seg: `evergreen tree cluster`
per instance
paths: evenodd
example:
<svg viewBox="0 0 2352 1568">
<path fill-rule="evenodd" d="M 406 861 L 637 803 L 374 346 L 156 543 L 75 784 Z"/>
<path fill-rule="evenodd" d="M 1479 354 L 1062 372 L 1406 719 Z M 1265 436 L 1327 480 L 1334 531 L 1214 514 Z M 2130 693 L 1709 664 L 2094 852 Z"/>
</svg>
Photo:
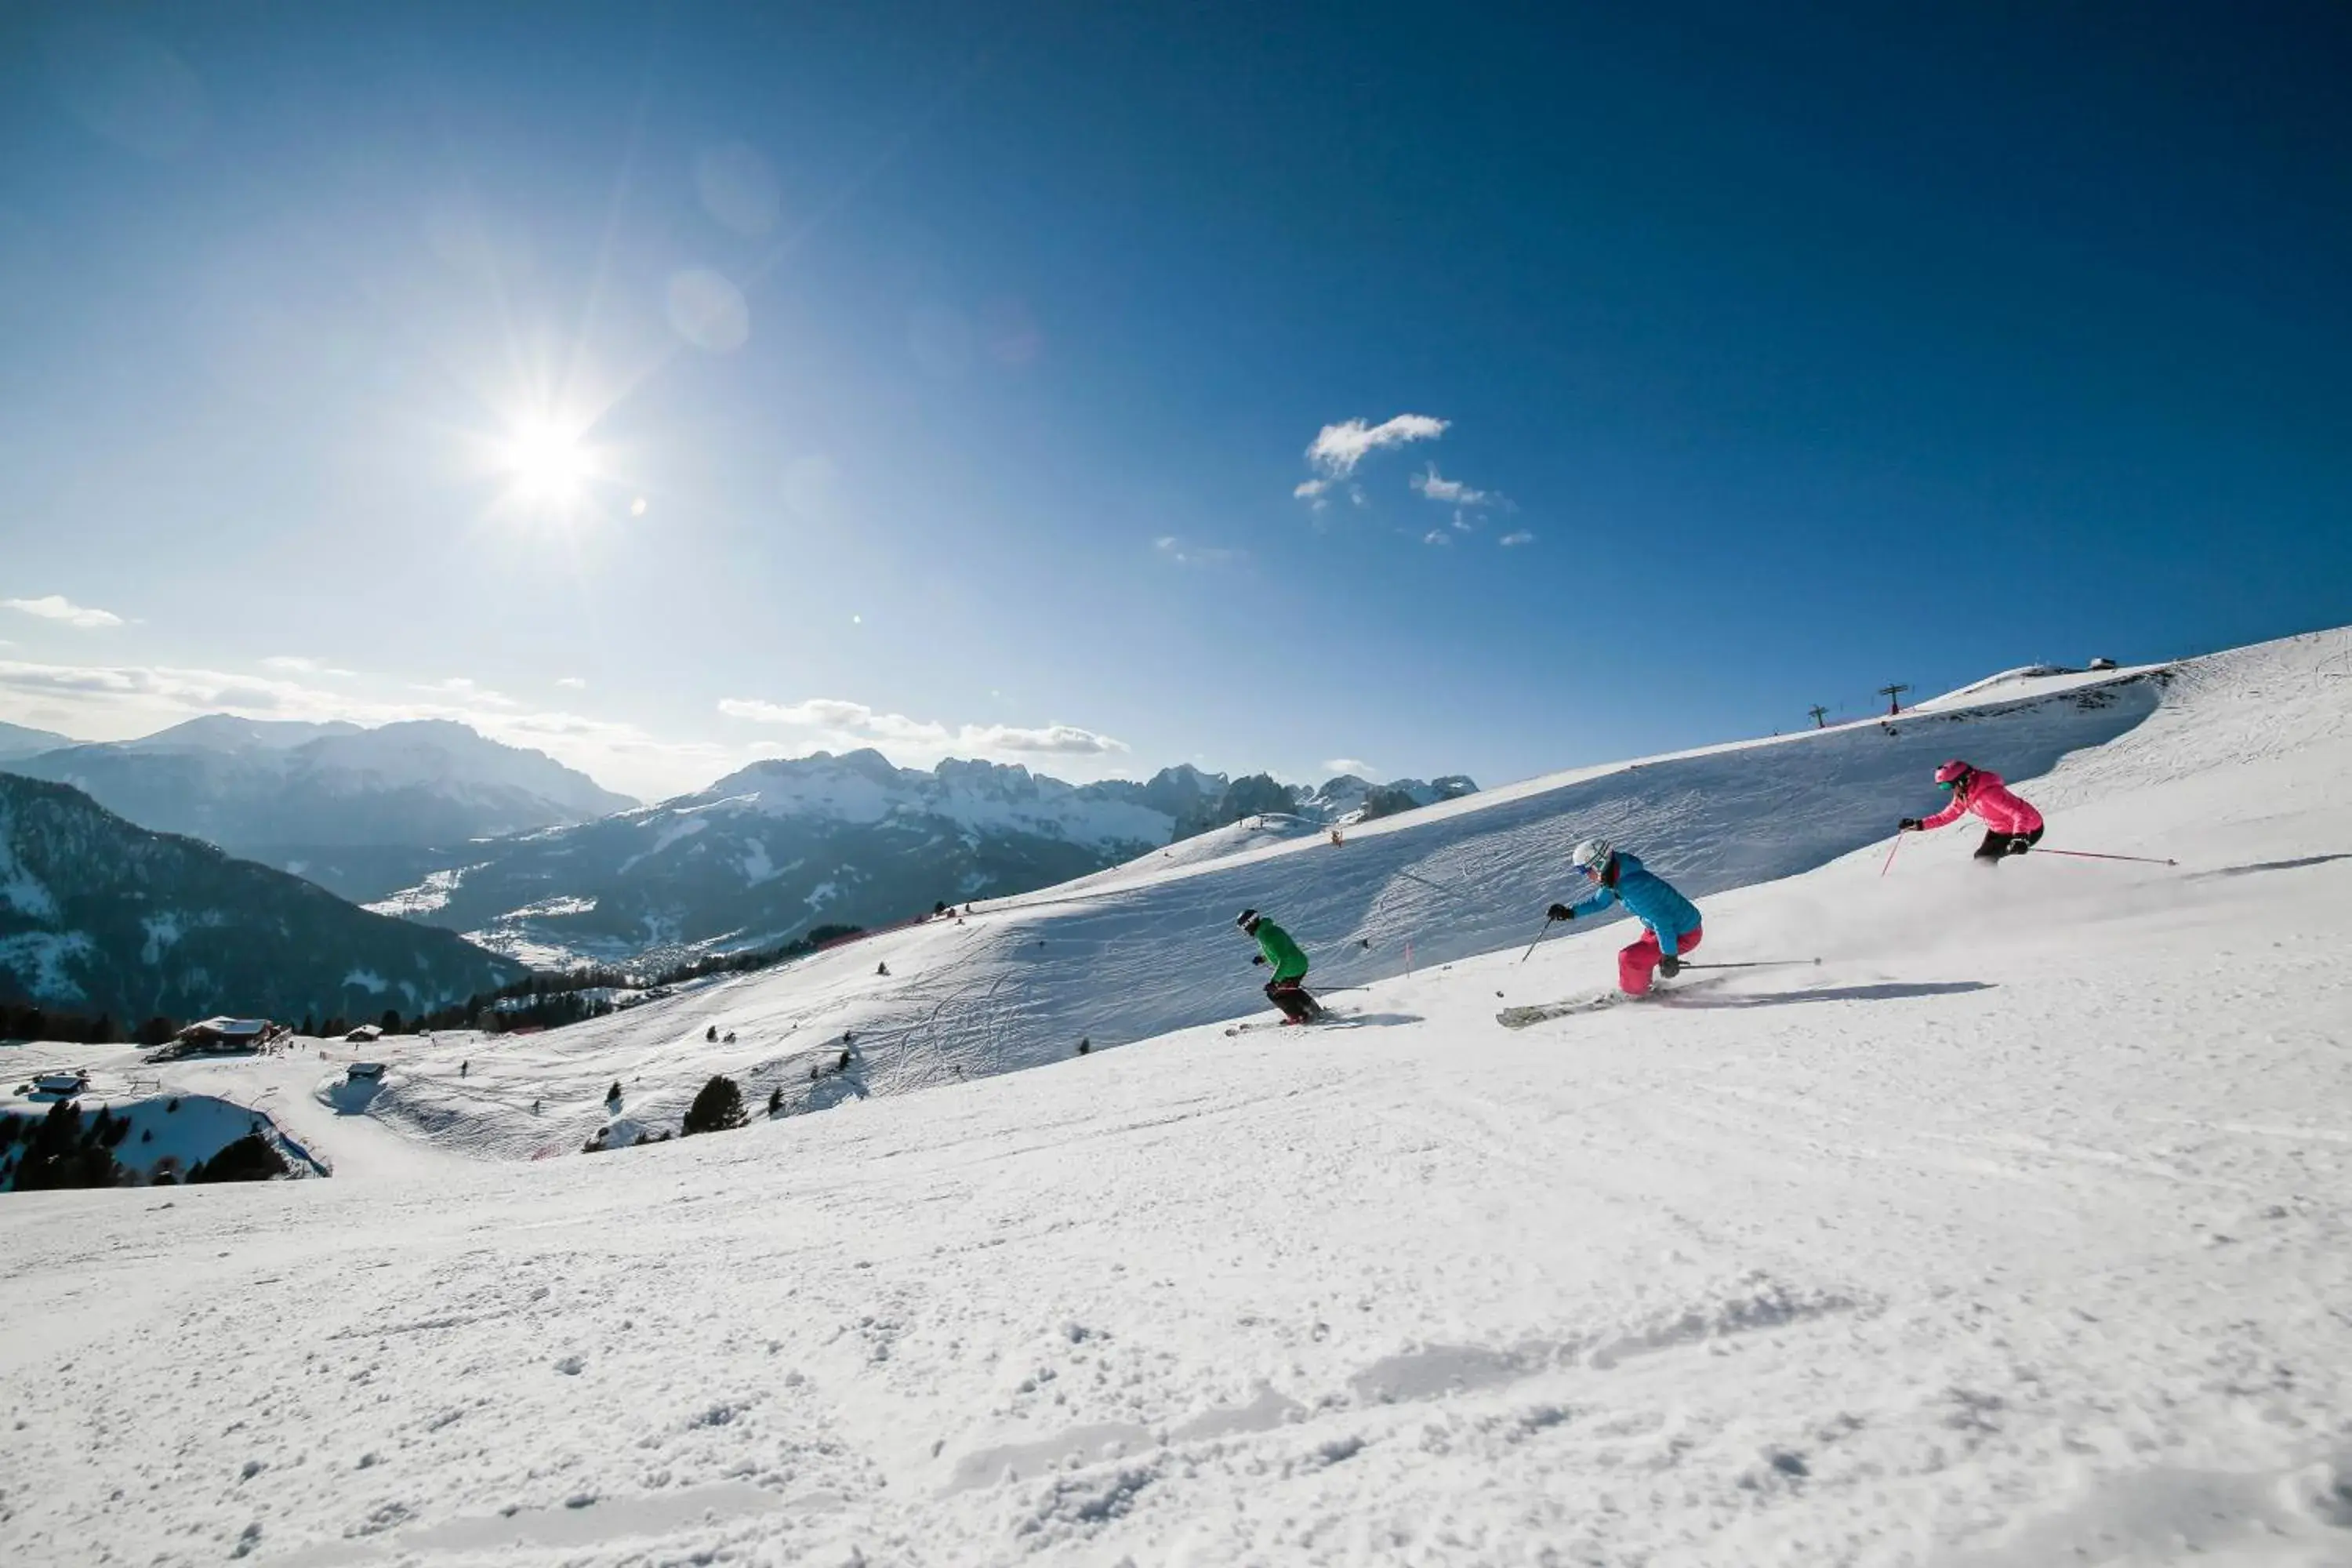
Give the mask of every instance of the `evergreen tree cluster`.
<svg viewBox="0 0 2352 1568">
<path fill-rule="evenodd" d="M 128 1179 L 112 1152 L 129 1132 L 130 1121 L 101 1108 L 94 1117 L 85 1118 L 77 1100 L 60 1099 L 39 1121 L 0 1115 L 0 1177 L 9 1177 L 14 1189 L 20 1192 L 113 1186 Z"/>
<path fill-rule="evenodd" d="M 200 1162 L 191 1168 L 185 1180 L 190 1184 L 265 1181 L 288 1174 L 290 1168 L 280 1152 L 258 1133 L 249 1133 L 226 1145 L 208 1161 Z"/>
<path fill-rule="evenodd" d="M 44 1040 L 96 1045 L 134 1043 L 152 1046 L 167 1042 L 178 1033 L 179 1021 L 167 1017 L 153 1016 L 126 1034 L 110 1015 L 90 1016 L 44 1008 L 31 1002 L 0 1003 L 0 1040 Z"/>
<path fill-rule="evenodd" d="M 483 1025 L 497 1031 L 531 1026 L 550 1028 L 610 1014 L 612 1003 L 583 994 L 600 991 L 650 989 L 719 973 L 756 972 L 803 956 L 863 931 L 856 925 L 824 924 L 781 946 L 727 954 L 711 954 L 646 973 L 608 966 L 586 966 L 557 973 L 535 973 L 495 990 L 475 994 L 463 1002 L 406 1018 L 394 1007 L 373 1017 L 305 1016 L 296 1032 L 305 1037 L 335 1039 L 362 1023 L 373 1023 L 387 1035 Z M 89 1016 L 43 1007 L 30 1001 L 0 1002 L 0 1040 L 42 1040 L 94 1045 L 134 1043 L 150 1048 L 171 1043 L 185 1021 L 158 1015 L 127 1030 L 109 1015 Z"/>
<path fill-rule="evenodd" d="M 102 1107 L 93 1115 L 85 1115 L 78 1100 L 59 1100 L 39 1119 L 0 1115 L 0 1186 L 21 1192 L 108 1187 L 135 1184 L 137 1174 L 116 1160 L 114 1151 L 126 1140 L 131 1121 Z M 290 1167 L 278 1151 L 257 1131 L 241 1138 L 189 1169 L 185 1180 L 190 1184 L 266 1180 L 289 1174 Z M 156 1184 L 171 1184 L 174 1178 L 165 1173 L 155 1176 Z M 173 1100 L 166 1110 L 177 1110 L 179 1101 Z"/>
</svg>

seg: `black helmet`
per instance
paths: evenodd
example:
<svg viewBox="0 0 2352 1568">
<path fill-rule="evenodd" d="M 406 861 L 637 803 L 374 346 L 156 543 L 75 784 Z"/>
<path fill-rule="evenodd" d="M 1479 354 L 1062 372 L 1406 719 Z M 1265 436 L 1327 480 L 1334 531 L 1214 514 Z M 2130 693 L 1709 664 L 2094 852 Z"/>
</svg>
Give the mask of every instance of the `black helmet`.
<svg viewBox="0 0 2352 1568">
<path fill-rule="evenodd" d="M 1245 932 L 1253 932 L 1261 917 L 1254 909 L 1244 909 L 1237 918 L 1235 924 Z"/>
</svg>

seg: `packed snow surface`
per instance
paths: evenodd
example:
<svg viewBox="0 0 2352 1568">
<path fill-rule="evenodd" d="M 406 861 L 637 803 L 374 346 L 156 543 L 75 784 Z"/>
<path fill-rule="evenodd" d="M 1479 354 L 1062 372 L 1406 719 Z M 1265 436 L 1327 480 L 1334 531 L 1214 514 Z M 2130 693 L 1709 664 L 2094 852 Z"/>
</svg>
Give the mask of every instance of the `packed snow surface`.
<svg viewBox="0 0 2352 1568">
<path fill-rule="evenodd" d="M 381 1178 L 17 1196 L 0 1205 L 0 1266 L 14 1331 L 1 1341 L 0 1555 L 26 1563 L 2346 1563 L 2352 1552 L 2352 841 L 2338 800 L 2352 752 L 2341 633 L 2198 659 L 2154 679 L 1980 713 L 1918 747 L 1998 766 L 2052 817 L 2045 850 L 1992 868 L 1969 864 L 1972 831 L 1856 847 L 1851 782 L 1887 823 L 1928 803 L 1917 754 L 1882 775 L 1876 726 L 1527 785 L 1471 830 L 1467 801 L 1368 827 L 1339 847 L 1305 840 L 932 925 L 605 1021 L 473 1050 L 467 1078 L 420 1041 L 380 1091 L 454 1152 L 519 1153 L 521 1086 L 613 1060 L 725 1062 L 701 1037 L 733 1007 L 900 1016 L 859 988 L 879 961 L 930 975 L 938 1011 L 976 975 L 993 987 L 996 1044 L 975 1012 L 950 1047 L 876 1047 L 834 1109 L 627 1152 L 508 1164 L 432 1157 Z M 1523 946 L 1561 879 L 1518 840 L 1608 825 L 1699 894 L 1707 934 L 1694 962 L 1801 961 L 1791 967 L 1688 973 L 1661 997 L 1505 1032 L 1498 1007 L 1604 992 L 1623 924 Z M 1433 961 L 1336 996 L 1341 1026 L 1228 1036 L 1171 994 L 1213 992 L 1227 1016 L 1254 1002 L 1229 921 L 1253 900 L 1322 942 L 1409 928 Z M 1463 894 L 1376 926 L 1402 868 L 1496 896 Z M 1069 1056 L 1069 1025 L 1141 1015 L 1121 1048 Z M 1698 797 L 1778 772 L 1719 833 Z M 1037 933 L 1098 944 L 1067 969 L 1024 953 Z M 1031 995 L 1090 977 L 1100 1015 Z M 1802 843 L 1769 882 L 1749 875 L 1780 837 Z M 2179 859 L 2178 867 L 2060 858 L 2056 848 Z M 1225 943 L 1194 950 L 1175 910 Z"/>
</svg>

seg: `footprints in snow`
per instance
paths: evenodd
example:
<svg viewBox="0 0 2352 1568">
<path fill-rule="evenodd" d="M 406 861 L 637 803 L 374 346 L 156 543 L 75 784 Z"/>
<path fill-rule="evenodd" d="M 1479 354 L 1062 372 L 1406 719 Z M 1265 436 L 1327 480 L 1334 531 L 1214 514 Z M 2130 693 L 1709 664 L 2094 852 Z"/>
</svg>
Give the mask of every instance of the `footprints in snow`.
<svg viewBox="0 0 2352 1568">
<path fill-rule="evenodd" d="M 1079 1426 L 1042 1439 L 975 1450 L 958 1458 L 942 1490 L 950 1494 L 1003 1482 L 1033 1479 L 1120 1460 L 1182 1444 L 1256 1434 L 1307 1421 L 1315 1414 L 1433 1401 L 1504 1386 L 1530 1377 L 1580 1368 L 1606 1372 L 1633 1358 L 1785 1327 L 1835 1315 L 1874 1310 L 1875 1300 L 1840 1291 L 1796 1289 L 1759 1271 L 1689 1306 L 1614 1329 L 1500 1350 L 1472 1345 L 1429 1345 L 1380 1359 L 1347 1379 L 1347 1394 L 1323 1400 L 1314 1413 L 1267 1385 L 1246 1405 L 1216 1407 L 1178 1426 L 1153 1427 L 1124 1421 Z M 1780 1485 L 1804 1479 L 1809 1473 L 1802 1455 L 1777 1450 L 1766 1455 L 1769 1479 Z M 1318 1447 L 1318 1463 L 1339 1463 L 1361 1450 L 1365 1437 L 1344 1434 Z M 1570 1413 L 1548 1404 L 1518 1418 L 1530 1432 L 1563 1424 Z M 1094 1493 L 1057 1481 L 1052 1499 L 1080 1505 Z"/>
<path fill-rule="evenodd" d="M 1620 1331 L 1575 1336 L 1555 1342 L 1535 1342 L 1503 1352 L 1475 1347 L 1434 1346 L 1382 1359 L 1349 1380 L 1360 1397 L 1387 1404 L 1420 1400 L 1492 1386 L 1529 1375 L 1579 1365 L 1608 1371 L 1628 1358 L 1874 1307 L 1874 1301 L 1841 1292 L 1796 1290 L 1763 1273 L 1748 1275 L 1739 1285 L 1690 1308 L 1657 1315 Z"/>
</svg>

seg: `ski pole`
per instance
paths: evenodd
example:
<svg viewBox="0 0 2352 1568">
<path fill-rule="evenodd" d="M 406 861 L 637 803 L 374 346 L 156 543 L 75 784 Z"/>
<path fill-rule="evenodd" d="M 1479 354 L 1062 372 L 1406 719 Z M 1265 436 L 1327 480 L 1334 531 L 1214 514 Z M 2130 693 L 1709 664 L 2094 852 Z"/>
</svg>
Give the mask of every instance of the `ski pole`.
<svg viewBox="0 0 2352 1568">
<path fill-rule="evenodd" d="M 1684 970 L 1717 970 L 1810 965 L 1819 965 L 1822 962 L 1820 957 L 1811 959 L 1725 963 L 1684 963 L 1679 967 Z"/>
<path fill-rule="evenodd" d="M 2032 850 L 2035 853 L 2065 857 L 2170 866 L 2178 866 L 2177 859 L 2067 850 L 2057 848 Z"/>
<path fill-rule="evenodd" d="M 1405 869 L 1400 868 L 1392 874 L 1419 883 L 1457 900 L 1465 900 L 1465 895 L 1458 889 L 1451 889 Z"/>
<path fill-rule="evenodd" d="M 1531 956 L 1536 948 L 1548 933 L 1551 925 L 1556 923 L 1553 918 L 1548 914 L 1544 926 L 1534 942 L 1532 942 L 1520 961 L 1522 964 Z"/>
<path fill-rule="evenodd" d="M 1898 830 L 1890 847 L 1889 852 L 1882 868 L 1882 879 L 1885 877 L 1891 867 L 1899 849 L 1904 835 L 1902 830 Z"/>
</svg>

